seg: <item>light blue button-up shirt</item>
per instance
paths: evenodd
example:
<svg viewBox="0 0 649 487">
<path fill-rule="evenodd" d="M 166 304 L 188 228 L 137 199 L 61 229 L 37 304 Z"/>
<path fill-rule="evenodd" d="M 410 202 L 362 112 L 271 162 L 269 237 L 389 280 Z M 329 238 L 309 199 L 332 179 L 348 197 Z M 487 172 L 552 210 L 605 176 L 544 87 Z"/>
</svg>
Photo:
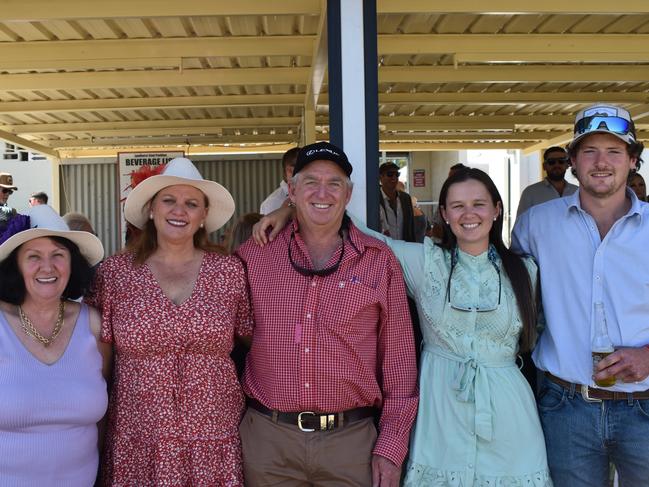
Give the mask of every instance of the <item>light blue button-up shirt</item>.
<svg viewBox="0 0 649 487">
<path fill-rule="evenodd" d="M 592 374 L 591 343 L 594 315 L 594 302 L 604 302 L 609 335 L 616 347 L 630 346 L 635 347 L 649 344 L 649 205 L 638 200 L 633 191 L 627 189 L 626 196 L 632 200 L 630 211 L 616 222 L 602 240 L 593 217 L 581 208 L 579 190 L 572 195 L 532 207 L 518 218 L 513 232 L 512 247 L 514 251 L 534 256 L 540 268 L 541 288 L 546 327 L 533 353 L 533 358 L 537 367 L 570 382 L 593 385 Z M 629 384 L 617 383 L 611 390 L 632 391 L 649 389 L 649 379 L 641 383 Z"/>
</svg>

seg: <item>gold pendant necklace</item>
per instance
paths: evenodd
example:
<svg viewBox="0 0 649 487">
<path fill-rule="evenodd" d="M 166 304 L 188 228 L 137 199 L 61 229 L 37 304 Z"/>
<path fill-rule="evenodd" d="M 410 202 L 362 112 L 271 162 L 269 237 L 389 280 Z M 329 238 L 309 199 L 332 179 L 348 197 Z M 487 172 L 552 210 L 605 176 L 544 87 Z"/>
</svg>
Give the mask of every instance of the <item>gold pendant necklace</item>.
<svg viewBox="0 0 649 487">
<path fill-rule="evenodd" d="M 58 317 L 51 335 L 49 338 L 44 336 L 37 330 L 20 305 L 18 306 L 19 316 L 22 328 L 25 333 L 43 344 L 44 348 L 50 346 L 60 333 L 64 324 L 65 301 L 61 300 L 59 306 Z"/>
</svg>

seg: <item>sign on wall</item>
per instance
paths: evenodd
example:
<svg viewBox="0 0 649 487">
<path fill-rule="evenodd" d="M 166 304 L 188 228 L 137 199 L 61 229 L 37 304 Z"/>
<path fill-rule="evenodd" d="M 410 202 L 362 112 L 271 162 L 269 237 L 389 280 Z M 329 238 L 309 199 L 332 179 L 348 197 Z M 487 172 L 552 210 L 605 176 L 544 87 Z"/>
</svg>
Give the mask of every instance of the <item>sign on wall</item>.
<svg viewBox="0 0 649 487">
<path fill-rule="evenodd" d="M 417 169 L 413 170 L 413 187 L 424 187 L 426 186 L 425 181 L 425 170 L 423 169 Z"/>
<path fill-rule="evenodd" d="M 124 245 L 126 236 L 126 223 L 123 210 L 125 201 L 132 188 L 131 185 L 131 173 L 139 171 L 145 166 L 155 167 L 160 165 L 165 164 L 175 157 L 184 157 L 184 151 L 168 151 L 166 152 L 122 152 L 118 153 L 118 172 L 120 212 L 120 225 L 121 241 Z"/>
</svg>

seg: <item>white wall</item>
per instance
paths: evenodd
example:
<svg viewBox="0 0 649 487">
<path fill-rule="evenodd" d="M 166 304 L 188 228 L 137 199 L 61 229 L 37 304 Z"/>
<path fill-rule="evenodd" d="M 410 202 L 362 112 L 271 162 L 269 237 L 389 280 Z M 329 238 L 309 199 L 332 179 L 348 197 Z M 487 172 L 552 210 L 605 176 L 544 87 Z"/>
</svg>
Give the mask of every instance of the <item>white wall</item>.
<svg viewBox="0 0 649 487">
<path fill-rule="evenodd" d="M 460 162 L 464 162 L 461 152 L 455 151 L 433 151 L 429 152 L 412 152 L 410 156 L 409 175 L 409 193 L 421 202 L 436 202 L 443 183 L 446 179 L 448 175 L 448 171 L 451 166 Z M 413 172 L 416 168 L 425 170 L 425 181 L 426 185 L 423 187 L 414 187 L 414 181 Z"/>
<path fill-rule="evenodd" d="M 52 173 L 52 163 L 48 160 L 40 161 L 0 161 L 0 172 L 8 172 L 13 176 L 14 184 L 19 188 L 14 194 L 9 197 L 8 204 L 13 207 L 20 213 L 25 213 L 29 208 L 28 200 L 30 195 L 35 192 L 43 191 L 51 198 L 54 192 Z"/>
</svg>

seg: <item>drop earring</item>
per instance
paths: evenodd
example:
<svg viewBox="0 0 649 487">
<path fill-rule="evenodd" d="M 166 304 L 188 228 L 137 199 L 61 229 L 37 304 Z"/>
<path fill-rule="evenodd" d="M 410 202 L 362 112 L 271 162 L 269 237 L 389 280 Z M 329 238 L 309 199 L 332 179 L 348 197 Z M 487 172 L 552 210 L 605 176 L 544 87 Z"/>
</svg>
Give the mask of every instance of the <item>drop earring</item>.
<svg viewBox="0 0 649 487">
<path fill-rule="evenodd" d="M 149 219 L 152 220 L 153 220 L 153 214 L 151 211 L 149 214 Z"/>
<path fill-rule="evenodd" d="M 204 224 L 202 222 L 200 225 L 200 228 L 204 228 Z"/>
</svg>

